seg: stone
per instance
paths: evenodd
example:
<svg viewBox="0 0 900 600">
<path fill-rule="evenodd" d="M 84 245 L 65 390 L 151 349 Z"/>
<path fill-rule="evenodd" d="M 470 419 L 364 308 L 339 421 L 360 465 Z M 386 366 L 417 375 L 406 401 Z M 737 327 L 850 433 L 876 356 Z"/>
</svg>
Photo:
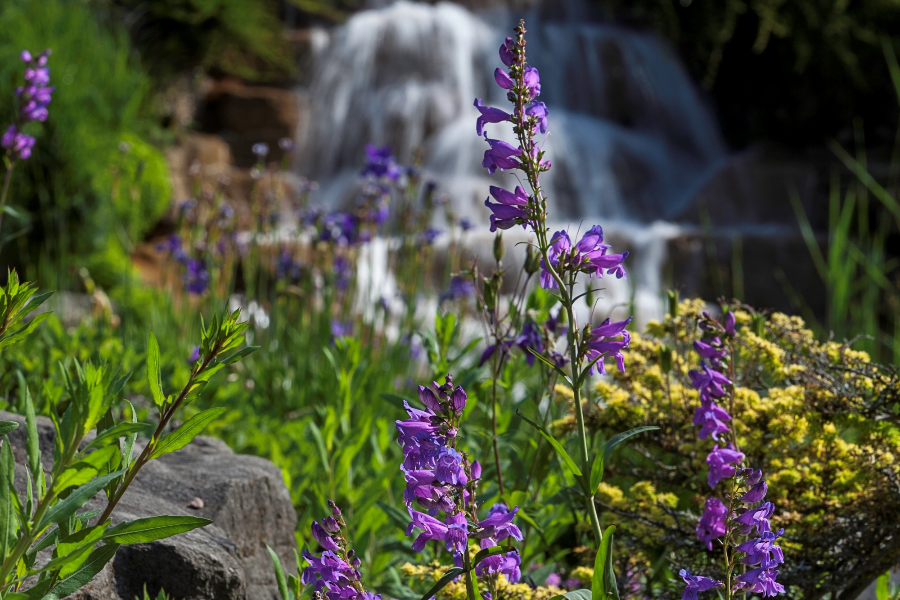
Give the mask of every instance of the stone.
<svg viewBox="0 0 900 600">
<path fill-rule="evenodd" d="M 144 584 L 153 597 L 163 588 L 173 600 L 276 600 L 278 596 L 276 580 L 266 544 L 273 548 L 287 567 L 294 564 L 296 514 L 279 469 L 265 459 L 233 453 L 224 442 L 210 437 L 200 436 L 183 449 L 150 462 L 141 470 L 113 513 L 112 523 L 164 514 L 201 516 L 214 521 L 209 526 L 152 543 L 122 546 L 113 559 L 93 581 L 71 597 L 78 600 L 132 600 L 137 596 L 142 598 Z M 20 427 L 9 435 L 17 465 L 16 480 L 17 489 L 24 490 L 25 437 L 23 417 L 0 411 L 0 420 L 19 421 Z M 38 417 L 38 427 L 44 470 L 52 468 L 53 426 L 48 418 Z M 107 503 L 102 495 L 87 504 L 84 510 L 101 509 Z"/>
<path fill-rule="evenodd" d="M 224 79 L 213 83 L 199 116 L 201 131 L 217 135 L 229 144 L 236 166 L 246 168 L 252 166 L 257 161 L 251 150 L 254 144 L 262 142 L 270 146 L 267 161 L 280 161 L 283 154 L 277 143 L 282 138 L 295 138 L 300 122 L 302 95 L 287 89 L 265 86 L 250 86 L 233 79 Z"/>
</svg>

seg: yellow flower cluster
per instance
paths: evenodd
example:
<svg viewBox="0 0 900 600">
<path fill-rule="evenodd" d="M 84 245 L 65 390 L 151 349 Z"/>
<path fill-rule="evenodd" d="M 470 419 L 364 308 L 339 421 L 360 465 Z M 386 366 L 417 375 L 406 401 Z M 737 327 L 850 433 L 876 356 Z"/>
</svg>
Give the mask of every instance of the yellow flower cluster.
<svg viewBox="0 0 900 600">
<path fill-rule="evenodd" d="M 564 593 L 566 591 L 554 586 L 539 586 L 533 589 L 529 585 L 522 583 L 511 584 L 503 574 L 495 574 L 493 581 L 494 600 L 548 600 L 554 596 Z M 447 570 L 447 566 L 435 561 L 427 565 L 414 565 L 408 562 L 401 566 L 400 573 L 406 579 L 408 584 L 421 584 L 424 593 L 431 586 L 439 580 Z M 436 600 L 465 600 L 467 596 L 464 578 L 460 577 L 446 586 L 435 595 Z M 472 547 L 477 553 L 478 547 Z"/>
</svg>

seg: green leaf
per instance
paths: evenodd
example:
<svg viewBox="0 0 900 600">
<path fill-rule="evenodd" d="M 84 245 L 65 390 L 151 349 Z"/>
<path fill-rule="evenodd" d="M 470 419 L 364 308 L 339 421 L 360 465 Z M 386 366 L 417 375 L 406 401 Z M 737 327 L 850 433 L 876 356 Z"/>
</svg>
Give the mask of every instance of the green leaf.
<svg viewBox="0 0 900 600">
<path fill-rule="evenodd" d="M 102 447 L 112 443 L 122 437 L 137 433 L 151 428 L 151 424 L 145 423 L 140 423 L 122 422 L 117 424 L 109 429 L 105 430 L 87 445 L 85 450 L 88 450 Z"/>
<path fill-rule="evenodd" d="M 53 487 L 55 492 L 62 492 L 73 486 L 79 486 L 87 483 L 99 473 L 99 469 L 95 466 L 79 462 L 74 464 L 57 477 Z"/>
<path fill-rule="evenodd" d="M 646 431 L 656 430 L 660 427 L 652 426 L 642 426 L 620 433 L 613 437 L 605 443 L 602 454 L 594 460 L 591 471 L 590 482 L 590 493 L 592 494 L 596 492 L 598 486 L 601 482 L 606 462 L 616 447 L 629 438 L 633 436 Z"/>
<path fill-rule="evenodd" d="M 29 469 L 35 480 L 42 476 L 41 453 L 39 447 L 39 441 L 34 406 L 29 388 L 25 383 L 24 377 L 21 371 L 17 372 L 20 387 L 24 392 L 24 398 L 26 422 L 26 431 L 27 435 L 26 444 L 26 451 Z"/>
<path fill-rule="evenodd" d="M 518 411 L 516 411 L 519 416 L 538 430 L 542 435 L 551 445 L 556 451 L 564 463 L 575 476 L 580 485 L 584 487 L 583 475 L 581 471 L 560 443 L 541 426 L 537 423 L 520 414 Z"/>
<path fill-rule="evenodd" d="M 226 408 L 220 407 L 206 410 L 197 414 L 184 423 L 177 429 L 164 437 L 156 448 L 150 455 L 148 459 L 152 460 L 166 454 L 180 449 L 185 446 L 204 430 L 211 421 L 226 411 Z"/>
<path fill-rule="evenodd" d="M 592 583 L 592 598 L 596 598 L 599 600 L 619 600 L 619 596 L 612 564 L 613 535 L 616 528 L 616 525 L 610 525 L 605 531 L 595 559 L 594 569 Z"/>
<path fill-rule="evenodd" d="M 229 365 L 234 363 L 240 360 L 244 357 L 256 351 L 261 347 L 257 346 L 248 346 L 237 351 L 219 360 L 219 364 L 225 365 Z"/>
<path fill-rule="evenodd" d="M 97 478 L 74 490 L 68 497 L 54 505 L 46 512 L 37 529 L 39 531 L 50 525 L 55 524 L 71 516 L 110 481 L 124 473 L 124 469 Z"/>
<path fill-rule="evenodd" d="M 877 578 L 875 592 L 876 600 L 890 600 L 890 570 Z"/>
<path fill-rule="evenodd" d="M 288 588 L 283 567 L 279 558 L 275 552 L 270 546 L 266 545 L 266 547 L 273 561 L 279 593 L 282 600 L 293 600 L 293 594 L 291 594 Z"/>
<path fill-rule="evenodd" d="M 147 367 L 147 375 L 151 393 L 155 404 L 161 408 L 165 402 L 165 396 L 162 390 L 160 366 L 160 352 L 158 343 L 156 338 L 151 330 L 148 344 Z"/>
<path fill-rule="evenodd" d="M 0 437 L 4 436 L 13 431 L 19 427 L 19 423 L 12 421 L 0 421 Z"/>
<path fill-rule="evenodd" d="M 30 334 L 38 325 L 51 316 L 52 313 L 43 313 L 34 317 L 27 325 L 15 332 L 1 339 L 0 340 L 0 350 L 2 350 L 9 346 L 22 340 Z"/>
<path fill-rule="evenodd" d="M 459 567 L 451 567 L 420 600 L 428 600 L 434 596 L 454 579 L 458 576 L 464 573 L 464 569 Z"/>
<path fill-rule="evenodd" d="M 51 571 L 60 570 L 59 576 L 64 577 L 76 571 L 88 557 L 90 551 L 103 535 L 108 523 L 99 525 L 82 530 L 65 537 L 59 541 L 55 549 L 56 557 L 40 568 L 39 571 Z"/>
<path fill-rule="evenodd" d="M 13 498 L 15 491 L 7 465 L 14 460 L 12 454 L 9 439 L 3 441 L 0 451 L 0 556 L 6 557 L 15 543 L 15 529 L 16 523 L 15 510 L 13 504 Z"/>
<path fill-rule="evenodd" d="M 113 557 L 119 546 L 116 544 L 104 545 L 96 549 L 90 554 L 85 562 L 74 572 L 60 581 L 52 590 L 52 594 L 57 598 L 63 598 L 72 594 L 91 581 Z"/>
<path fill-rule="evenodd" d="M 583 589 L 579 589 L 571 591 L 562 594 L 554 596 L 549 600 L 592 600 L 592 594 L 591 590 Z"/>
<path fill-rule="evenodd" d="M 572 382 L 569 376 L 565 372 L 565 371 L 552 362 L 542 354 L 529 347 L 525 347 L 527 351 L 560 375 L 570 386 L 572 386 Z"/>
<path fill-rule="evenodd" d="M 139 543 L 146 543 L 166 538 L 211 524 L 211 520 L 199 517 L 187 516 L 155 516 L 121 523 L 109 529 L 103 537 L 104 541 L 124 545 Z"/>
</svg>

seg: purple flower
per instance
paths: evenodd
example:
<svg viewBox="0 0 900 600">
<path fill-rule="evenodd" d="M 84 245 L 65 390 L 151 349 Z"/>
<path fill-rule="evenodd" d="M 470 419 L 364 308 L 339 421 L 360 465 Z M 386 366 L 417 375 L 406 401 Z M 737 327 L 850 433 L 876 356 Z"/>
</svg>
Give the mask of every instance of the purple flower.
<svg viewBox="0 0 900 600">
<path fill-rule="evenodd" d="M 366 149 L 367 161 L 362 172 L 363 176 L 373 176 L 376 178 L 380 178 L 384 177 L 393 181 L 397 181 L 401 177 L 403 170 L 401 166 L 397 163 L 394 157 L 390 146 L 378 147 L 371 144 L 367 144 Z"/>
<path fill-rule="evenodd" d="M 499 50 L 500 59 L 506 67 L 511 67 L 514 61 L 515 45 L 515 41 L 511 37 L 507 37 Z"/>
<path fill-rule="evenodd" d="M 7 130 L 0 139 L 0 146 L 7 149 L 13 160 L 26 159 L 30 157 L 33 148 L 35 144 L 35 138 L 18 131 L 15 125 L 10 125 Z"/>
<path fill-rule="evenodd" d="M 721 347 L 721 340 L 716 337 L 708 342 L 704 340 L 696 340 L 693 344 L 694 349 L 702 358 L 711 359 L 720 359 L 725 357 L 728 351 Z"/>
<path fill-rule="evenodd" d="M 457 276 L 451 279 L 449 287 L 440 297 L 440 302 L 448 300 L 458 300 L 473 297 L 475 290 L 473 282 L 466 278 Z"/>
<path fill-rule="evenodd" d="M 725 317 L 724 328 L 728 335 L 734 335 L 736 328 L 736 321 L 734 313 L 729 310 Z"/>
<path fill-rule="evenodd" d="M 767 484 L 765 481 L 761 481 L 755 485 L 740 498 L 741 502 L 749 504 L 759 502 L 764 499 L 767 492 Z"/>
<path fill-rule="evenodd" d="M 494 77 L 497 84 L 502 88 L 508 90 L 512 90 L 515 86 L 515 82 L 512 80 L 507 72 L 500 68 L 496 68 L 494 73 Z"/>
<path fill-rule="evenodd" d="M 572 246 L 571 241 L 566 231 L 561 230 L 554 233 L 551 239 L 547 254 L 550 263 L 558 273 L 562 256 L 567 255 Z M 548 289 L 553 289 L 557 287 L 556 281 L 550 273 L 545 262 L 542 258 L 541 263 L 542 272 L 540 278 L 540 283 L 543 288 Z"/>
<path fill-rule="evenodd" d="M 330 327 L 332 338 L 334 340 L 348 336 L 352 333 L 352 323 L 344 323 L 336 319 L 332 319 L 330 323 Z"/>
<path fill-rule="evenodd" d="M 474 228 L 472 221 L 467 217 L 463 217 L 459 222 L 459 227 L 465 232 L 470 230 Z"/>
<path fill-rule="evenodd" d="M 279 148 L 285 152 L 291 152 L 295 149 L 295 145 L 294 141 L 290 138 L 284 137 L 285 138 L 280 138 L 278 142 Z"/>
<path fill-rule="evenodd" d="M 477 524 L 479 530 L 476 535 L 477 539 L 490 540 L 490 546 L 496 545 L 499 542 L 511 537 L 520 541 L 523 539 L 522 533 L 516 525 L 512 524 L 513 519 L 518 510 L 517 506 L 510 511 L 504 503 L 497 503 L 489 510 L 487 518 Z"/>
<path fill-rule="evenodd" d="M 690 575 L 689 571 L 682 569 L 679 574 L 687 584 L 681 600 L 698 600 L 698 592 L 705 591 L 717 587 L 721 587 L 722 583 L 706 577 L 700 576 L 694 576 Z"/>
<path fill-rule="evenodd" d="M 707 457 L 706 461 L 709 466 L 708 483 L 712 489 L 723 479 L 732 477 L 736 471 L 734 465 L 738 464 L 745 458 L 744 454 L 733 449 L 731 445 L 725 448 L 719 448 L 717 444 Z"/>
<path fill-rule="evenodd" d="M 445 541 L 447 550 L 458 554 L 467 551 L 468 533 L 468 524 L 463 513 L 448 515 L 446 522 L 447 530 Z"/>
<path fill-rule="evenodd" d="M 314 521 L 312 527 L 312 534 L 315 540 L 326 550 L 333 551 L 337 551 L 338 547 L 335 542 L 320 524 L 316 521 Z"/>
<path fill-rule="evenodd" d="M 184 276 L 184 287 L 190 294 L 199 295 L 206 291 L 208 286 L 210 277 L 205 265 L 202 261 L 194 259 L 187 259 L 186 265 L 186 270 Z"/>
<path fill-rule="evenodd" d="M 188 360 L 188 364 L 192 364 L 197 361 L 200 357 L 200 345 L 193 347 L 191 354 Z"/>
<path fill-rule="evenodd" d="M 260 158 L 267 156 L 269 152 L 269 148 L 267 144 L 260 142 L 253 145 L 251 149 L 253 154 Z"/>
<path fill-rule="evenodd" d="M 537 120 L 537 127 L 541 134 L 545 134 L 548 126 L 548 116 L 549 112 L 544 102 L 532 101 L 525 111 L 526 115 L 530 117 L 535 117 Z"/>
<path fill-rule="evenodd" d="M 738 583 L 735 587 L 736 590 L 752 586 L 748 591 L 752 593 L 758 593 L 765 597 L 773 597 L 786 591 L 783 585 L 775 581 L 778 574 L 777 570 L 766 569 L 762 568 L 755 568 L 735 578 Z"/>
<path fill-rule="evenodd" d="M 727 508 L 721 500 L 717 498 L 709 498 L 706 502 L 703 515 L 702 515 L 697 527 L 697 536 L 700 541 L 704 542 L 708 549 L 712 551 L 713 541 L 719 538 L 726 534 L 726 516 L 728 512 Z"/>
<path fill-rule="evenodd" d="M 720 434 L 729 432 L 729 426 L 725 423 L 731 420 L 731 416 L 722 408 L 717 403 L 711 401 L 702 401 L 700 406 L 696 408 L 693 423 L 702 427 L 698 435 L 702 439 L 706 439 L 711 436 L 714 440 L 718 440 Z"/>
<path fill-rule="evenodd" d="M 546 586 L 560 587 L 562 583 L 562 579 L 558 573 L 552 572 L 547 577 L 544 584 Z"/>
<path fill-rule="evenodd" d="M 522 224 L 524 229 L 528 217 L 527 208 L 529 197 L 521 186 L 517 186 L 513 193 L 495 186 L 489 186 L 490 194 L 498 201 L 492 204 L 489 198 L 485 200 L 485 204 L 493 213 L 490 218 L 491 227 L 489 231 L 494 232 L 499 228 L 506 230 L 517 224 Z"/>
<path fill-rule="evenodd" d="M 589 373 L 605 374 L 605 356 L 612 354 L 616 360 L 618 371 L 625 373 L 624 355 L 622 350 L 627 349 L 630 343 L 630 334 L 626 329 L 632 320 L 630 316 L 627 320 L 612 323 L 608 318 L 599 326 L 591 330 L 587 345 L 586 359 L 590 362 L 602 356 L 597 362 L 590 367 Z M 614 339 L 620 336 L 622 339 Z"/>
<path fill-rule="evenodd" d="M 415 529 L 419 529 L 423 532 L 417 537 L 412 546 L 413 551 L 419 552 L 424 548 L 428 541 L 434 540 L 439 541 L 447 541 L 448 526 L 432 516 L 410 509 L 409 512 L 411 520 L 406 530 L 405 535 L 409 536 Z"/>
<path fill-rule="evenodd" d="M 541 87 L 538 70 L 531 66 L 526 66 L 524 73 L 524 83 L 529 93 L 529 99 L 533 99 L 540 95 L 541 91 Z"/>
<path fill-rule="evenodd" d="M 503 141 L 489 138 L 485 134 L 485 140 L 490 144 L 490 148 L 485 151 L 482 164 L 484 168 L 487 168 L 490 174 L 494 174 L 497 169 L 503 170 L 515 168 L 519 166 L 519 162 L 517 157 L 521 154 L 521 150 Z"/>
<path fill-rule="evenodd" d="M 456 486 L 464 486 L 467 482 L 467 477 L 462 466 L 462 456 L 455 450 L 451 448 L 444 448 L 438 455 L 436 460 L 435 471 L 436 478 L 441 483 Z"/>
<path fill-rule="evenodd" d="M 702 397 L 708 395 L 718 398 L 725 395 L 725 391 L 723 387 L 732 383 L 726 376 L 708 367 L 705 362 L 701 361 L 701 367 L 702 371 L 690 370 L 689 375 L 692 382 L 692 386 L 700 391 Z"/>
<path fill-rule="evenodd" d="M 762 533 L 760 538 L 749 540 L 737 546 L 735 550 L 748 554 L 740 561 L 745 564 L 752 565 L 760 564 L 763 569 L 770 569 L 784 562 L 784 557 L 780 547 L 774 543 L 783 534 L 784 528 L 775 533 L 769 531 Z"/>
<path fill-rule="evenodd" d="M 31 53 L 27 50 L 22 50 L 20 54 L 20 58 L 22 62 L 29 63 L 32 61 L 32 57 Z"/>
<path fill-rule="evenodd" d="M 483 560 L 476 568 L 476 575 L 482 577 L 485 573 L 489 574 L 494 573 L 502 573 L 510 583 L 517 583 L 521 578 L 521 572 L 520 568 L 521 560 L 518 552 L 514 551 L 501 555 L 497 555 L 491 556 Z"/>
<path fill-rule="evenodd" d="M 440 229 L 430 227 L 420 232 L 418 237 L 420 241 L 427 245 L 431 245 L 435 242 L 437 238 L 443 234 L 443 231 Z"/>
<path fill-rule="evenodd" d="M 515 338 L 514 343 L 517 346 L 525 353 L 527 363 L 531 368 L 534 364 L 536 359 L 535 355 L 528 351 L 529 348 L 538 353 L 543 353 L 543 345 L 540 333 L 534 321 L 529 319 L 526 323 L 521 333 Z"/>
<path fill-rule="evenodd" d="M 337 212 L 326 215 L 322 221 L 322 229 L 320 235 L 321 241 L 329 242 L 333 242 L 341 246 L 346 246 L 355 243 L 359 237 L 358 232 L 358 221 L 351 213 Z"/>
<path fill-rule="evenodd" d="M 481 478 L 482 468 L 479 461 L 475 460 L 471 465 L 470 470 L 472 478 L 476 480 Z"/>
<path fill-rule="evenodd" d="M 755 508 L 744 509 L 733 521 L 741 525 L 740 530 L 743 535 L 749 535 L 755 528 L 758 535 L 770 531 L 771 527 L 768 520 L 774 512 L 774 504 L 770 502 L 765 502 Z"/>
<path fill-rule="evenodd" d="M 491 123 L 498 123 L 510 120 L 511 116 L 506 112 L 494 107 L 484 106 L 480 98 L 476 98 L 473 105 L 479 110 L 480 114 L 476 122 L 476 131 L 479 136 L 483 135 L 484 131 L 484 125 Z"/>
<path fill-rule="evenodd" d="M 573 248 L 571 241 L 566 231 L 557 231 L 551 239 L 551 245 L 548 251 L 548 256 L 552 265 L 557 272 L 563 272 L 569 270 L 584 272 L 599 278 L 603 278 L 603 271 L 606 270 L 606 274 L 613 274 L 618 278 L 624 277 L 626 273 L 621 263 L 628 257 L 628 252 L 617 254 L 606 254 L 611 247 L 603 242 L 603 234 L 601 226 L 593 226 L 587 231 Z M 550 289 L 557 287 L 555 282 L 542 259 L 541 286 Z"/>
</svg>

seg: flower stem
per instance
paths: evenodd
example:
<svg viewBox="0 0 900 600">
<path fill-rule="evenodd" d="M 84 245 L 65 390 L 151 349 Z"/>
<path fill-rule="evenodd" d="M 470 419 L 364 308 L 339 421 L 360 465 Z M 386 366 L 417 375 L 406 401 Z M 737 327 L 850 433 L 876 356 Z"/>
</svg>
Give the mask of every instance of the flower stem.
<svg viewBox="0 0 900 600">
<path fill-rule="evenodd" d="M 16 163 L 12 161 L 6 171 L 2 188 L 2 192 L 0 192 L 0 227 L 2 227 L 2 223 L 10 181 L 13 169 Z"/>
</svg>

